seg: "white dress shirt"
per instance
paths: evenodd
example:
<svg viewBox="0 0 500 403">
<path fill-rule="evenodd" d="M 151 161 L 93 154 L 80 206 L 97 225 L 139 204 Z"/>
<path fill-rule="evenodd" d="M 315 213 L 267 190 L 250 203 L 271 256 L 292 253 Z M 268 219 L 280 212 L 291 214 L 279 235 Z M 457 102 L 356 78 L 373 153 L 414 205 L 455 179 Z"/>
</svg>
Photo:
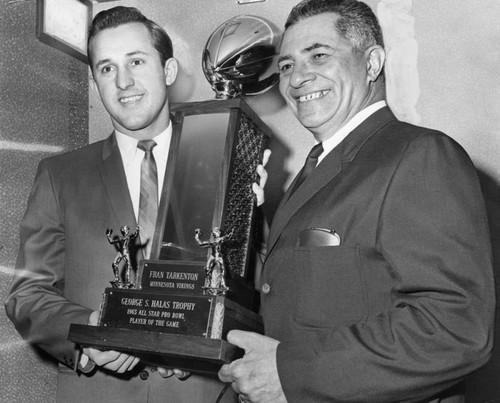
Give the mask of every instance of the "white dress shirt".
<svg viewBox="0 0 500 403">
<path fill-rule="evenodd" d="M 128 186 L 129 192 L 131 198 L 136 219 L 138 219 L 140 192 L 141 168 L 141 164 L 145 154 L 143 150 L 137 148 L 138 140 L 115 130 L 118 145 L 121 155 L 123 163 Z M 157 165 L 158 181 L 158 196 L 160 200 L 164 180 L 172 131 L 172 125 L 170 122 L 167 129 L 152 139 L 158 144 L 153 149 L 153 154 Z"/>
<path fill-rule="evenodd" d="M 332 136 L 326 140 L 322 142 L 324 152 L 318 157 L 318 164 L 339 144 L 357 127 L 363 122 L 370 116 L 378 110 L 386 106 L 387 105 L 385 100 L 379 101 L 370 105 L 356 114 L 349 122 L 340 129 Z"/>
</svg>

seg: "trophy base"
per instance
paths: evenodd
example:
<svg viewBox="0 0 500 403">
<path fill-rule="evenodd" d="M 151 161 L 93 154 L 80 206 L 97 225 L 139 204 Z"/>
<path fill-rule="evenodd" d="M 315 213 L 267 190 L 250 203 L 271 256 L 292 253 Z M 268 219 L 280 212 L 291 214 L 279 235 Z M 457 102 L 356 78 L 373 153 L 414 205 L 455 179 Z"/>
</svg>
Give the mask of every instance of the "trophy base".
<svg viewBox="0 0 500 403">
<path fill-rule="evenodd" d="M 244 351 L 238 347 L 219 339 L 209 339 L 202 337 L 120 328 L 113 328 L 75 324 L 71 324 L 68 339 L 84 347 L 90 347 L 103 350 L 114 350 L 126 352 L 139 358 L 148 365 L 170 368 L 176 368 L 192 372 L 210 374 L 216 374 L 223 365 L 243 356 Z"/>
</svg>

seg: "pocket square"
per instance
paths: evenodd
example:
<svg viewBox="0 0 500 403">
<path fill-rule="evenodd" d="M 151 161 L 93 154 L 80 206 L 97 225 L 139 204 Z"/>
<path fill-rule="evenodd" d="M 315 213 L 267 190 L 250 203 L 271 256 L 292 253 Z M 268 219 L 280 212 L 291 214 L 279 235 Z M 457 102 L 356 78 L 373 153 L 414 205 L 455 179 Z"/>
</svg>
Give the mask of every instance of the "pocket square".
<svg viewBox="0 0 500 403">
<path fill-rule="evenodd" d="M 332 246 L 336 246 L 340 245 L 341 241 L 340 237 L 334 230 L 321 228 L 312 228 L 301 231 L 299 235 L 298 246 L 301 247 L 315 247 Z"/>
</svg>

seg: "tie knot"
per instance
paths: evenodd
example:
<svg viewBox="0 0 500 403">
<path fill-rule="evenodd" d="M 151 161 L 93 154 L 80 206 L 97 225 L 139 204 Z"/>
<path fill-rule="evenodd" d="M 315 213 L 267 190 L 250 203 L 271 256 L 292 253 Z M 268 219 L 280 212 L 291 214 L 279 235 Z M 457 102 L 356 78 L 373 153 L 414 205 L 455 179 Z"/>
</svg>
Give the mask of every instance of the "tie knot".
<svg viewBox="0 0 500 403">
<path fill-rule="evenodd" d="M 154 140 L 150 139 L 146 140 L 140 140 L 137 145 L 138 148 L 146 152 L 148 152 L 152 150 L 157 144 Z"/>
<path fill-rule="evenodd" d="M 318 157 L 322 154 L 323 150 L 323 148 L 322 143 L 318 143 L 312 148 L 307 157 L 307 159 L 318 159 Z"/>
</svg>

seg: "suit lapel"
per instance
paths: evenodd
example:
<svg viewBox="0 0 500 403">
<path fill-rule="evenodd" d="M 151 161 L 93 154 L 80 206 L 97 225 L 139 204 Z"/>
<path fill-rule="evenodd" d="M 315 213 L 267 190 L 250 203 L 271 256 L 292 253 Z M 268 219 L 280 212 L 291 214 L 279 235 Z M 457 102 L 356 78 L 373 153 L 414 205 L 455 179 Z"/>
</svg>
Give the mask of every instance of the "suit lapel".
<svg viewBox="0 0 500 403">
<path fill-rule="evenodd" d="M 98 166 L 108 198 L 114 214 L 118 222 L 122 225 L 130 224 L 136 225 L 136 220 L 129 192 L 120 152 L 114 134 L 113 134 L 104 141 L 102 160 Z"/>
<path fill-rule="evenodd" d="M 347 163 L 353 160 L 359 150 L 367 140 L 391 120 L 396 119 L 388 107 L 384 107 L 373 114 L 356 128 L 333 150 L 325 157 L 313 172 L 313 174 L 291 196 L 290 194 L 297 177 L 292 183 L 286 191 L 274 217 L 268 240 L 268 256 L 275 245 L 282 231 L 296 212 L 321 189 L 335 178 L 344 168 Z"/>
<path fill-rule="evenodd" d="M 268 245 L 268 251 L 270 251 L 274 245 L 282 231 L 293 215 L 311 198 L 323 187 L 337 176 L 341 171 L 341 154 L 339 149 L 333 149 L 327 156 L 316 168 L 311 176 L 291 195 L 290 194 L 297 177 L 289 187 L 286 192 L 276 212 L 270 231 Z"/>
</svg>

